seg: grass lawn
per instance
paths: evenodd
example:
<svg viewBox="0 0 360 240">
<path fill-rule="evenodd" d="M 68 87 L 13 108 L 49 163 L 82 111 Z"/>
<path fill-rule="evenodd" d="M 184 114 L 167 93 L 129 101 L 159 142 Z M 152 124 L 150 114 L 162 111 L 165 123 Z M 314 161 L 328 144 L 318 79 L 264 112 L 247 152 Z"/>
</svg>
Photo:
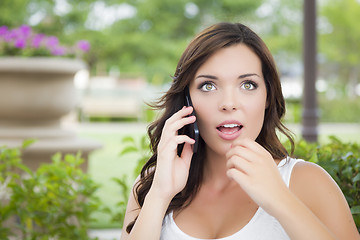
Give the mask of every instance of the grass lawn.
<svg viewBox="0 0 360 240">
<path fill-rule="evenodd" d="M 89 165 L 88 170 L 94 181 L 100 184 L 100 188 L 97 193 L 104 204 L 112 209 L 116 209 L 116 203 L 122 200 L 122 197 L 120 187 L 112 179 L 113 177 L 120 178 L 125 174 L 128 175 L 129 184 L 132 184 L 134 176 L 132 176 L 133 170 L 136 164 L 137 156 L 134 154 L 129 154 L 124 157 L 120 157 L 119 154 L 125 145 L 122 143 L 122 139 L 126 136 L 132 136 L 138 139 L 146 133 L 146 125 L 140 124 L 125 124 L 121 125 L 115 124 L 106 125 L 102 124 L 92 124 L 78 129 L 78 135 L 84 138 L 93 139 L 99 142 L 103 145 L 103 148 L 92 153 L 89 158 Z M 111 223 L 108 214 L 97 213 L 94 216 L 97 222 L 93 224 L 93 228 L 108 228 L 112 227 L 116 228 L 121 225 L 118 223 Z"/>
<path fill-rule="evenodd" d="M 133 170 L 136 164 L 137 157 L 136 154 L 130 154 L 126 156 L 118 156 L 123 148 L 122 139 L 126 136 L 132 136 L 138 139 L 146 133 L 146 124 L 133 123 L 115 124 L 106 124 L 101 123 L 97 124 L 81 124 L 78 129 L 79 136 L 96 140 L 103 144 L 103 148 L 92 153 L 89 160 L 89 172 L 95 181 L 102 186 L 98 191 L 98 195 L 104 204 L 112 209 L 116 209 L 116 203 L 122 200 L 120 188 L 111 178 L 115 177 L 120 178 L 125 174 L 129 176 L 129 185 L 133 182 L 135 176 L 132 176 Z M 344 142 L 360 142 L 360 124 L 345 125 L 341 124 L 325 124 L 320 126 L 320 132 L 319 139 L 321 143 L 328 142 L 328 135 L 334 135 Z M 110 223 L 110 219 L 104 214 L 98 213 L 93 216 L 98 221 L 91 226 L 94 228 L 116 228 L 120 227 L 120 223 Z M 301 132 L 299 126 L 290 124 L 288 127 L 299 137 Z"/>
</svg>

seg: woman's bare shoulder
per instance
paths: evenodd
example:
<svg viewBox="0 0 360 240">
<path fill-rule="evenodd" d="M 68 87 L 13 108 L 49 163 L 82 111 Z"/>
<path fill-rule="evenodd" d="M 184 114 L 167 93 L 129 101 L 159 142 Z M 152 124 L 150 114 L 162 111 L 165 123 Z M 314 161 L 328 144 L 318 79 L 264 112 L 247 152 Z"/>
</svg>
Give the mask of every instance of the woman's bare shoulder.
<svg viewBox="0 0 360 240">
<path fill-rule="evenodd" d="M 316 204 L 322 199 L 326 199 L 330 200 L 329 197 L 331 198 L 340 199 L 341 201 L 345 200 L 342 193 L 340 189 L 336 183 L 330 175 L 320 166 L 314 163 L 305 161 L 300 161 L 295 165 L 291 176 L 290 185 L 290 190 L 303 200 L 308 203 Z"/>
<path fill-rule="evenodd" d="M 326 184 L 337 185 L 330 175 L 320 166 L 317 164 L 311 162 L 305 161 L 300 161 L 295 164 L 291 177 L 290 186 L 291 187 L 293 187 L 305 182 L 314 181 L 320 181 L 321 184 L 325 183 Z"/>
<path fill-rule="evenodd" d="M 290 189 L 319 219 L 322 222 L 338 236 L 344 236 L 340 239 L 359 239 L 353 237 L 356 236 L 357 232 L 348 204 L 341 190 L 331 176 L 320 166 L 314 163 L 302 161 L 295 165 L 291 176 L 290 185 Z"/>
</svg>

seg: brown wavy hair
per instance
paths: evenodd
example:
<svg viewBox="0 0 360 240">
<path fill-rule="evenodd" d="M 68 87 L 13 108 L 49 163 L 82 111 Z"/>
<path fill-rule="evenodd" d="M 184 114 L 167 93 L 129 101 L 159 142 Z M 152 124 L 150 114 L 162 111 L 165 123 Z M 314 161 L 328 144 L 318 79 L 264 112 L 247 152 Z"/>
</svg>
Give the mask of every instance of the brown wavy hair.
<svg viewBox="0 0 360 240">
<path fill-rule="evenodd" d="M 265 44 L 260 37 L 245 25 L 238 23 L 219 23 L 205 29 L 192 40 L 182 55 L 177 66 L 170 89 L 156 103 L 152 105 L 155 109 L 162 110 L 162 114 L 156 121 L 149 125 L 148 132 L 150 140 L 150 146 L 153 154 L 143 167 L 140 176 L 140 180 L 136 183 L 133 191 L 140 207 L 142 207 L 146 196 L 151 186 L 156 169 L 157 155 L 157 149 L 161 136 L 162 130 L 166 120 L 183 107 L 184 103 L 184 90 L 194 78 L 197 71 L 202 64 L 213 54 L 218 50 L 227 47 L 237 44 L 244 44 L 248 47 L 260 58 L 267 91 L 267 102 L 268 106 L 265 112 L 264 123 L 261 131 L 256 141 L 268 151 L 269 151 L 274 159 L 282 159 L 289 155 L 287 151 L 280 141 L 276 133 L 277 130 L 289 139 L 291 146 L 291 155 L 293 152 L 294 144 L 291 132 L 280 122 L 285 113 L 285 103 L 281 88 L 280 80 L 273 57 Z M 203 168 L 205 159 L 204 142 L 200 137 L 198 152 L 194 154 L 191 163 L 188 180 L 184 189 L 173 198 L 166 212 L 168 213 L 175 210 L 180 210 L 187 206 L 195 196 L 201 186 L 203 178 Z M 126 230 L 129 234 L 135 223 L 136 219 L 128 225 Z M 178 154 L 180 155 L 183 145 L 178 146 Z M 183 134 L 180 130 L 178 134 Z"/>
</svg>

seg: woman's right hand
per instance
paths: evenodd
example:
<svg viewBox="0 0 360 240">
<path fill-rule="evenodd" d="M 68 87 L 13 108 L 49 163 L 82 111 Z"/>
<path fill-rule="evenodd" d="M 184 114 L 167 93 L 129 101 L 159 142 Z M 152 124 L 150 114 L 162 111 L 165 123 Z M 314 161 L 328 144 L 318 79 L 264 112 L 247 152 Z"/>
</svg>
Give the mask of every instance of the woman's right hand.
<svg viewBox="0 0 360 240">
<path fill-rule="evenodd" d="M 195 140 L 186 135 L 178 135 L 178 131 L 186 125 L 196 122 L 196 116 L 188 116 L 193 112 L 193 107 L 184 107 L 177 112 L 166 121 L 163 129 L 160 141 L 158 145 L 157 154 L 157 164 L 152 186 L 150 191 L 155 191 L 157 196 L 161 197 L 163 200 L 170 201 L 178 193 L 183 190 L 187 182 L 191 161 L 193 153 L 191 145 L 195 143 Z M 177 151 L 178 145 L 184 143 L 184 147 L 180 156 L 178 156 Z"/>
</svg>

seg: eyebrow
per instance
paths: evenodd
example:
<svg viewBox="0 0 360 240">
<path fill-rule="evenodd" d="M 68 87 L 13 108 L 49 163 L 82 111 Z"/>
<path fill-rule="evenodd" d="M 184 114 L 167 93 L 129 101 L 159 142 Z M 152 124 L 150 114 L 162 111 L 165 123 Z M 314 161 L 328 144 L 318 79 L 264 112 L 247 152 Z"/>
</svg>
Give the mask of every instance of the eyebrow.
<svg viewBox="0 0 360 240">
<path fill-rule="evenodd" d="M 219 80 L 218 79 L 216 76 L 212 75 L 198 75 L 196 78 L 196 79 L 201 78 L 206 78 L 215 80 Z M 258 74 L 254 73 L 247 73 L 249 74 L 244 74 L 239 76 L 238 79 L 241 79 L 253 76 L 256 76 L 260 78 L 260 76 Z"/>
</svg>

